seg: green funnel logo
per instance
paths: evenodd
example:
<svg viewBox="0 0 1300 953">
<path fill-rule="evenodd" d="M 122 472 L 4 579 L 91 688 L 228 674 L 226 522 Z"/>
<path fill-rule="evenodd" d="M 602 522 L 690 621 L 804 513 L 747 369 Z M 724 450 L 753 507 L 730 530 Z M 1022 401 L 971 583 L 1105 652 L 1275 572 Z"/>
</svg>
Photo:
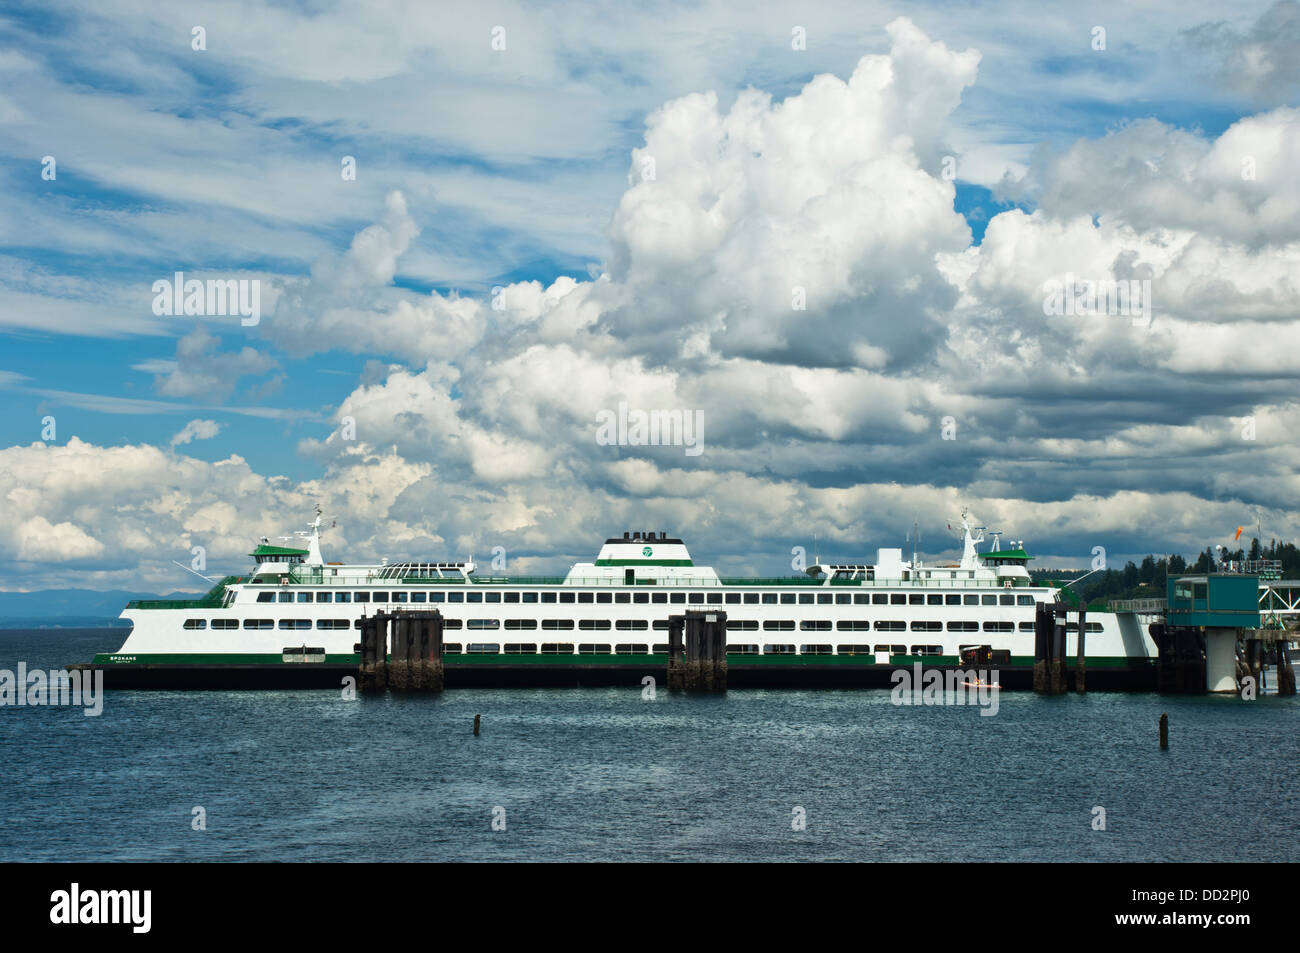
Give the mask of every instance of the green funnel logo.
<svg viewBox="0 0 1300 953">
<path fill-rule="evenodd" d="M 643 556 L 648 557 L 652 556 L 652 548 L 648 546 L 645 546 L 642 551 Z"/>
</svg>

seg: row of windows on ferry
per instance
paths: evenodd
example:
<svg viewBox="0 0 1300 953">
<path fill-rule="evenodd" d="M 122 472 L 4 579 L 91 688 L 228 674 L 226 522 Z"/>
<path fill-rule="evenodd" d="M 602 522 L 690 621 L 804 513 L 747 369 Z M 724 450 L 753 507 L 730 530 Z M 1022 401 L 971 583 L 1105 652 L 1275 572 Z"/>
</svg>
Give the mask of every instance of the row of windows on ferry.
<svg viewBox="0 0 1300 953">
<path fill-rule="evenodd" d="M 668 630 L 668 620 L 624 619 L 620 620 L 582 619 L 508 619 L 483 618 L 479 619 L 443 619 L 444 630 L 498 630 L 575 630 L 590 631 L 616 630 L 623 631 Z M 935 620 L 913 620 L 910 624 L 901 620 L 801 620 L 764 620 L 761 624 L 762 631 L 822 631 L 945 632 L 945 623 Z M 955 620 L 946 622 L 946 632 L 1012 633 L 1018 629 L 1016 623 L 1005 621 L 985 621 Z M 293 631 L 313 629 L 312 619 L 243 619 L 242 628 L 249 630 L 278 630 Z M 314 629 L 321 630 L 361 629 L 362 619 L 316 619 Z M 732 619 L 727 622 L 728 632 L 759 631 L 760 623 L 756 620 Z M 211 629 L 222 631 L 240 629 L 239 619 L 211 619 Z M 208 628 L 208 619 L 186 619 L 184 626 L 188 631 Z M 1018 623 L 1019 631 L 1033 633 L 1034 621 Z M 1086 632 L 1101 632 L 1101 623 L 1086 622 Z M 1077 621 L 1066 625 L 1067 631 L 1078 632 Z"/>
<path fill-rule="evenodd" d="M 998 594 L 886 593 L 769 593 L 679 592 L 520 592 L 332 591 L 264 591 L 257 594 L 257 602 L 262 603 L 560 603 L 771 605 L 932 605 L 1034 606 L 1035 601 L 1032 595 Z"/>
</svg>

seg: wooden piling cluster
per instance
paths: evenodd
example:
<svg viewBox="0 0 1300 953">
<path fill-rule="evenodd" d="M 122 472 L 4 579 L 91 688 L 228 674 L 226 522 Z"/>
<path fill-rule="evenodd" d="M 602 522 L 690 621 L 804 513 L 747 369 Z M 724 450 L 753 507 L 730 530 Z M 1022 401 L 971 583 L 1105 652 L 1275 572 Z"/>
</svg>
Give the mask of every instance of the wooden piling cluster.
<svg viewBox="0 0 1300 953">
<path fill-rule="evenodd" d="M 388 690 L 396 692 L 441 692 L 444 686 L 442 650 L 443 642 L 443 620 L 440 612 L 400 610 L 392 613 L 381 611 L 362 620 L 361 641 L 357 646 L 360 658 L 358 687 L 362 692 L 373 693 Z"/>
<path fill-rule="evenodd" d="M 727 687 L 726 630 L 726 613 L 719 611 L 688 611 L 683 615 L 669 616 L 669 650 L 667 678 L 669 688 L 688 691 L 725 692 Z"/>
<path fill-rule="evenodd" d="M 1080 693 L 1086 693 L 1086 608 L 1072 609 L 1066 605 L 1038 602 L 1036 606 L 1035 627 L 1035 657 L 1033 675 L 1033 690 L 1040 694 L 1060 694 L 1068 691 L 1069 667 L 1067 660 L 1067 641 L 1065 619 L 1070 611 L 1078 612 L 1078 627 L 1077 650 L 1074 666 L 1075 690 Z"/>
<path fill-rule="evenodd" d="M 1207 691 L 1206 641 L 1204 633 L 1195 627 L 1177 626 L 1154 622 L 1149 628 L 1149 634 L 1157 646 L 1158 654 L 1156 663 L 1157 689 L 1161 693 L 1200 694 Z"/>
<path fill-rule="evenodd" d="M 1290 636 L 1295 633 L 1284 629 L 1246 629 L 1237 661 L 1237 680 L 1239 692 L 1248 677 L 1252 678 L 1257 698 L 1263 689 L 1263 675 L 1269 646 L 1272 644 L 1276 657 L 1277 694 L 1282 695 L 1296 695 L 1296 684 L 1294 668 L 1289 658 Z"/>
</svg>

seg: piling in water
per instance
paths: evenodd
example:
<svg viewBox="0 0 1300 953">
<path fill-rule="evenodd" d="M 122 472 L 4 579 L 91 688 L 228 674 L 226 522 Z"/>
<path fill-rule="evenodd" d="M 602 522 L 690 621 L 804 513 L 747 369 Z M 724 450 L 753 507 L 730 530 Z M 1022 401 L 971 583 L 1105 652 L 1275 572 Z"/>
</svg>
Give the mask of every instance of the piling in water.
<svg viewBox="0 0 1300 953">
<path fill-rule="evenodd" d="M 1168 749 L 1168 717 L 1167 713 L 1163 713 L 1159 720 L 1160 747 L 1163 751 Z"/>
<path fill-rule="evenodd" d="M 689 611 L 682 615 L 669 617 L 669 652 L 667 679 L 669 688 L 690 691 L 723 692 L 727 690 L 726 627 L 726 613 L 721 611 Z"/>
<path fill-rule="evenodd" d="M 477 713 L 474 717 L 473 731 L 473 735 L 477 737 L 480 733 L 480 723 L 481 715 Z"/>
</svg>

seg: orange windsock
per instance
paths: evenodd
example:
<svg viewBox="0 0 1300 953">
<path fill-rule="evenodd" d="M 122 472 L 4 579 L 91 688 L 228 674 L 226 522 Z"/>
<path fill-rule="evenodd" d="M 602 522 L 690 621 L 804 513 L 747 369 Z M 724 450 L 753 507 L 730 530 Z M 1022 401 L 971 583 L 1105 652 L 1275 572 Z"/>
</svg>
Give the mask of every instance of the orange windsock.
<svg viewBox="0 0 1300 953">
<path fill-rule="evenodd" d="M 1244 527 L 1240 526 L 1236 529 L 1236 533 L 1234 537 L 1234 541 L 1238 540 L 1243 532 Z"/>
</svg>

